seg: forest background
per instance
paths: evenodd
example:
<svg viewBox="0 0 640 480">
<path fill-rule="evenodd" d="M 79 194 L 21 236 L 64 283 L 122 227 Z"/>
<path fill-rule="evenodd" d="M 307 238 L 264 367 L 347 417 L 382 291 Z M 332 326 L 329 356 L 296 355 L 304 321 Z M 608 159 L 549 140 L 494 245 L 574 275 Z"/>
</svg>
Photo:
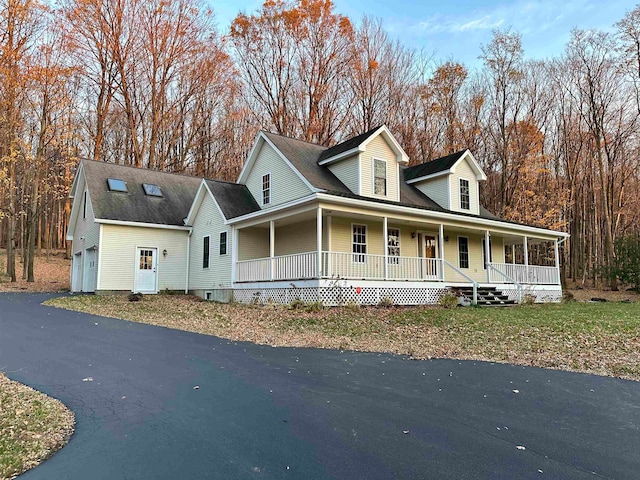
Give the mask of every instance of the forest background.
<svg viewBox="0 0 640 480">
<path fill-rule="evenodd" d="M 34 0 L 0 0 L 0 243 L 7 251 L 6 273 L 12 282 L 18 277 L 34 281 L 33 258 L 44 250 L 69 249 L 65 237 L 70 208 L 68 193 L 80 158 L 235 181 L 259 129 L 329 146 L 385 123 L 415 164 L 469 148 L 489 177 L 481 188 L 481 201 L 490 211 L 506 219 L 571 233 L 570 239 L 562 245 L 562 276 L 579 284 L 616 286 L 615 278 L 607 274 L 616 263 L 616 243 L 640 235 L 640 5 L 627 12 L 611 31 L 573 30 L 563 53 L 546 60 L 525 60 L 520 33 L 510 30 L 494 30 L 492 40 L 481 47 L 480 64 L 471 69 L 453 59 L 443 60 L 388 37 L 381 19 L 366 17 L 354 20 L 336 12 L 331 0 L 267 0 L 256 13 L 239 13 L 229 26 L 216 27 L 214 12 L 198 0 L 63 0 L 54 6 Z M 16 253 L 23 257 L 23 272 L 16 272 Z"/>
</svg>

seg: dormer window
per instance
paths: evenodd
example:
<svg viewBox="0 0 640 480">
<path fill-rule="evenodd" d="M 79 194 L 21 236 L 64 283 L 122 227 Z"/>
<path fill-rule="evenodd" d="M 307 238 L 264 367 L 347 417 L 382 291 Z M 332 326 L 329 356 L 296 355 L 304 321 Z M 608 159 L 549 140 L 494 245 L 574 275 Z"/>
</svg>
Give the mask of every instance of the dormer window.
<svg viewBox="0 0 640 480">
<path fill-rule="evenodd" d="M 386 165 L 386 161 L 377 159 L 373 159 L 374 175 L 374 194 L 376 195 L 387 196 L 387 186 Z"/>
<path fill-rule="evenodd" d="M 262 200 L 263 205 L 267 205 L 271 203 L 271 174 L 269 173 L 262 176 Z"/>
<path fill-rule="evenodd" d="M 465 179 L 460 179 L 460 208 L 463 210 L 470 210 L 470 192 L 469 181 Z"/>
<path fill-rule="evenodd" d="M 116 192 L 122 192 L 127 193 L 128 191 L 126 182 L 120 179 L 108 178 L 107 183 L 108 181 L 108 187 L 109 191 Z"/>
<path fill-rule="evenodd" d="M 163 197 L 161 189 L 158 185 L 150 184 L 143 183 L 143 188 L 146 195 L 148 196 Z"/>
</svg>

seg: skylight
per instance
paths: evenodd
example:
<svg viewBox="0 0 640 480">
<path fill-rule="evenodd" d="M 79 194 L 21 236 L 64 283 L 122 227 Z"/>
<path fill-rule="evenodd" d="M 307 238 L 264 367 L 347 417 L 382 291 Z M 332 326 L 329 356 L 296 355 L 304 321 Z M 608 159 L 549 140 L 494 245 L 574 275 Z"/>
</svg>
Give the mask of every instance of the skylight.
<svg viewBox="0 0 640 480">
<path fill-rule="evenodd" d="M 108 179 L 108 185 L 109 191 L 122 192 L 128 192 L 127 185 L 125 181 L 119 179 L 109 178 Z"/>
<path fill-rule="evenodd" d="M 143 183 L 143 187 L 146 195 L 151 196 L 161 197 L 163 196 L 161 190 L 161 189 L 158 185 L 150 184 Z"/>
</svg>

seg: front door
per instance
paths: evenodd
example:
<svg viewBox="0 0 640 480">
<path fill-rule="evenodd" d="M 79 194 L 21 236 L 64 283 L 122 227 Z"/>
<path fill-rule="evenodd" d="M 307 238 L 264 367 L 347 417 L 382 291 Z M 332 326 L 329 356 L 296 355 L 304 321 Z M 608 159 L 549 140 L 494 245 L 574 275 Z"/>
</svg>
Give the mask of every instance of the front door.
<svg viewBox="0 0 640 480">
<path fill-rule="evenodd" d="M 137 251 L 136 274 L 136 291 L 143 293 L 157 293 L 157 248 L 138 248 Z"/>
<path fill-rule="evenodd" d="M 423 237 L 424 267 L 423 269 L 424 277 L 428 279 L 438 279 L 437 256 L 437 238 L 433 235 L 424 234 Z"/>
</svg>

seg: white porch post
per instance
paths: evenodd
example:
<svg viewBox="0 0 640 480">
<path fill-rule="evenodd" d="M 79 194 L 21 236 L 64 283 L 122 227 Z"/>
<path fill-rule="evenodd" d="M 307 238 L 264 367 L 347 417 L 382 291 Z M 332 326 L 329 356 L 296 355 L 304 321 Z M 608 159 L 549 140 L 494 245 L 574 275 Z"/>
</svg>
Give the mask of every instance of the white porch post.
<svg viewBox="0 0 640 480">
<path fill-rule="evenodd" d="M 523 246 L 524 254 L 525 275 L 526 277 L 525 279 L 527 283 L 529 278 L 529 274 L 528 249 L 528 240 L 527 236 L 524 236 Z"/>
<path fill-rule="evenodd" d="M 231 237 L 230 241 L 231 245 L 231 280 L 232 284 L 237 281 L 236 275 L 237 261 L 237 231 L 234 225 L 231 225 L 231 229 L 230 233 Z"/>
<path fill-rule="evenodd" d="M 490 235 L 489 230 L 485 231 L 485 246 L 484 244 L 485 250 L 485 259 L 486 265 L 485 265 L 487 276 L 487 282 L 490 282 Z"/>
<path fill-rule="evenodd" d="M 322 276 L 321 268 L 322 270 L 322 208 L 318 206 L 317 213 L 317 223 L 316 230 L 317 250 L 316 269 L 317 277 L 319 280 Z"/>
<path fill-rule="evenodd" d="M 512 244 L 511 247 L 511 252 L 512 264 L 515 264 L 515 244 Z"/>
<path fill-rule="evenodd" d="M 383 270 L 384 274 L 384 278 L 386 281 L 388 274 L 388 219 L 385 215 L 383 218 L 383 237 L 384 265 Z"/>
<path fill-rule="evenodd" d="M 440 260 L 438 270 L 439 268 L 438 276 L 440 280 L 444 281 L 444 257 L 445 259 L 444 252 L 444 229 L 443 224 L 439 224 L 439 252 Z"/>
<path fill-rule="evenodd" d="M 560 272 L 559 251 L 559 246 L 557 238 L 556 238 L 554 242 L 555 262 L 556 271 L 557 279 L 557 284 L 561 284 L 560 277 Z"/>
<path fill-rule="evenodd" d="M 275 247 L 275 221 L 271 219 L 270 223 L 269 232 L 270 258 L 270 280 L 274 281 L 275 273 L 275 263 L 274 259 Z"/>
<path fill-rule="evenodd" d="M 326 218 L 326 225 L 327 243 L 326 247 L 327 255 L 327 276 L 330 277 L 332 276 L 332 241 L 331 237 L 332 233 L 332 216 L 328 215 Z"/>
</svg>

